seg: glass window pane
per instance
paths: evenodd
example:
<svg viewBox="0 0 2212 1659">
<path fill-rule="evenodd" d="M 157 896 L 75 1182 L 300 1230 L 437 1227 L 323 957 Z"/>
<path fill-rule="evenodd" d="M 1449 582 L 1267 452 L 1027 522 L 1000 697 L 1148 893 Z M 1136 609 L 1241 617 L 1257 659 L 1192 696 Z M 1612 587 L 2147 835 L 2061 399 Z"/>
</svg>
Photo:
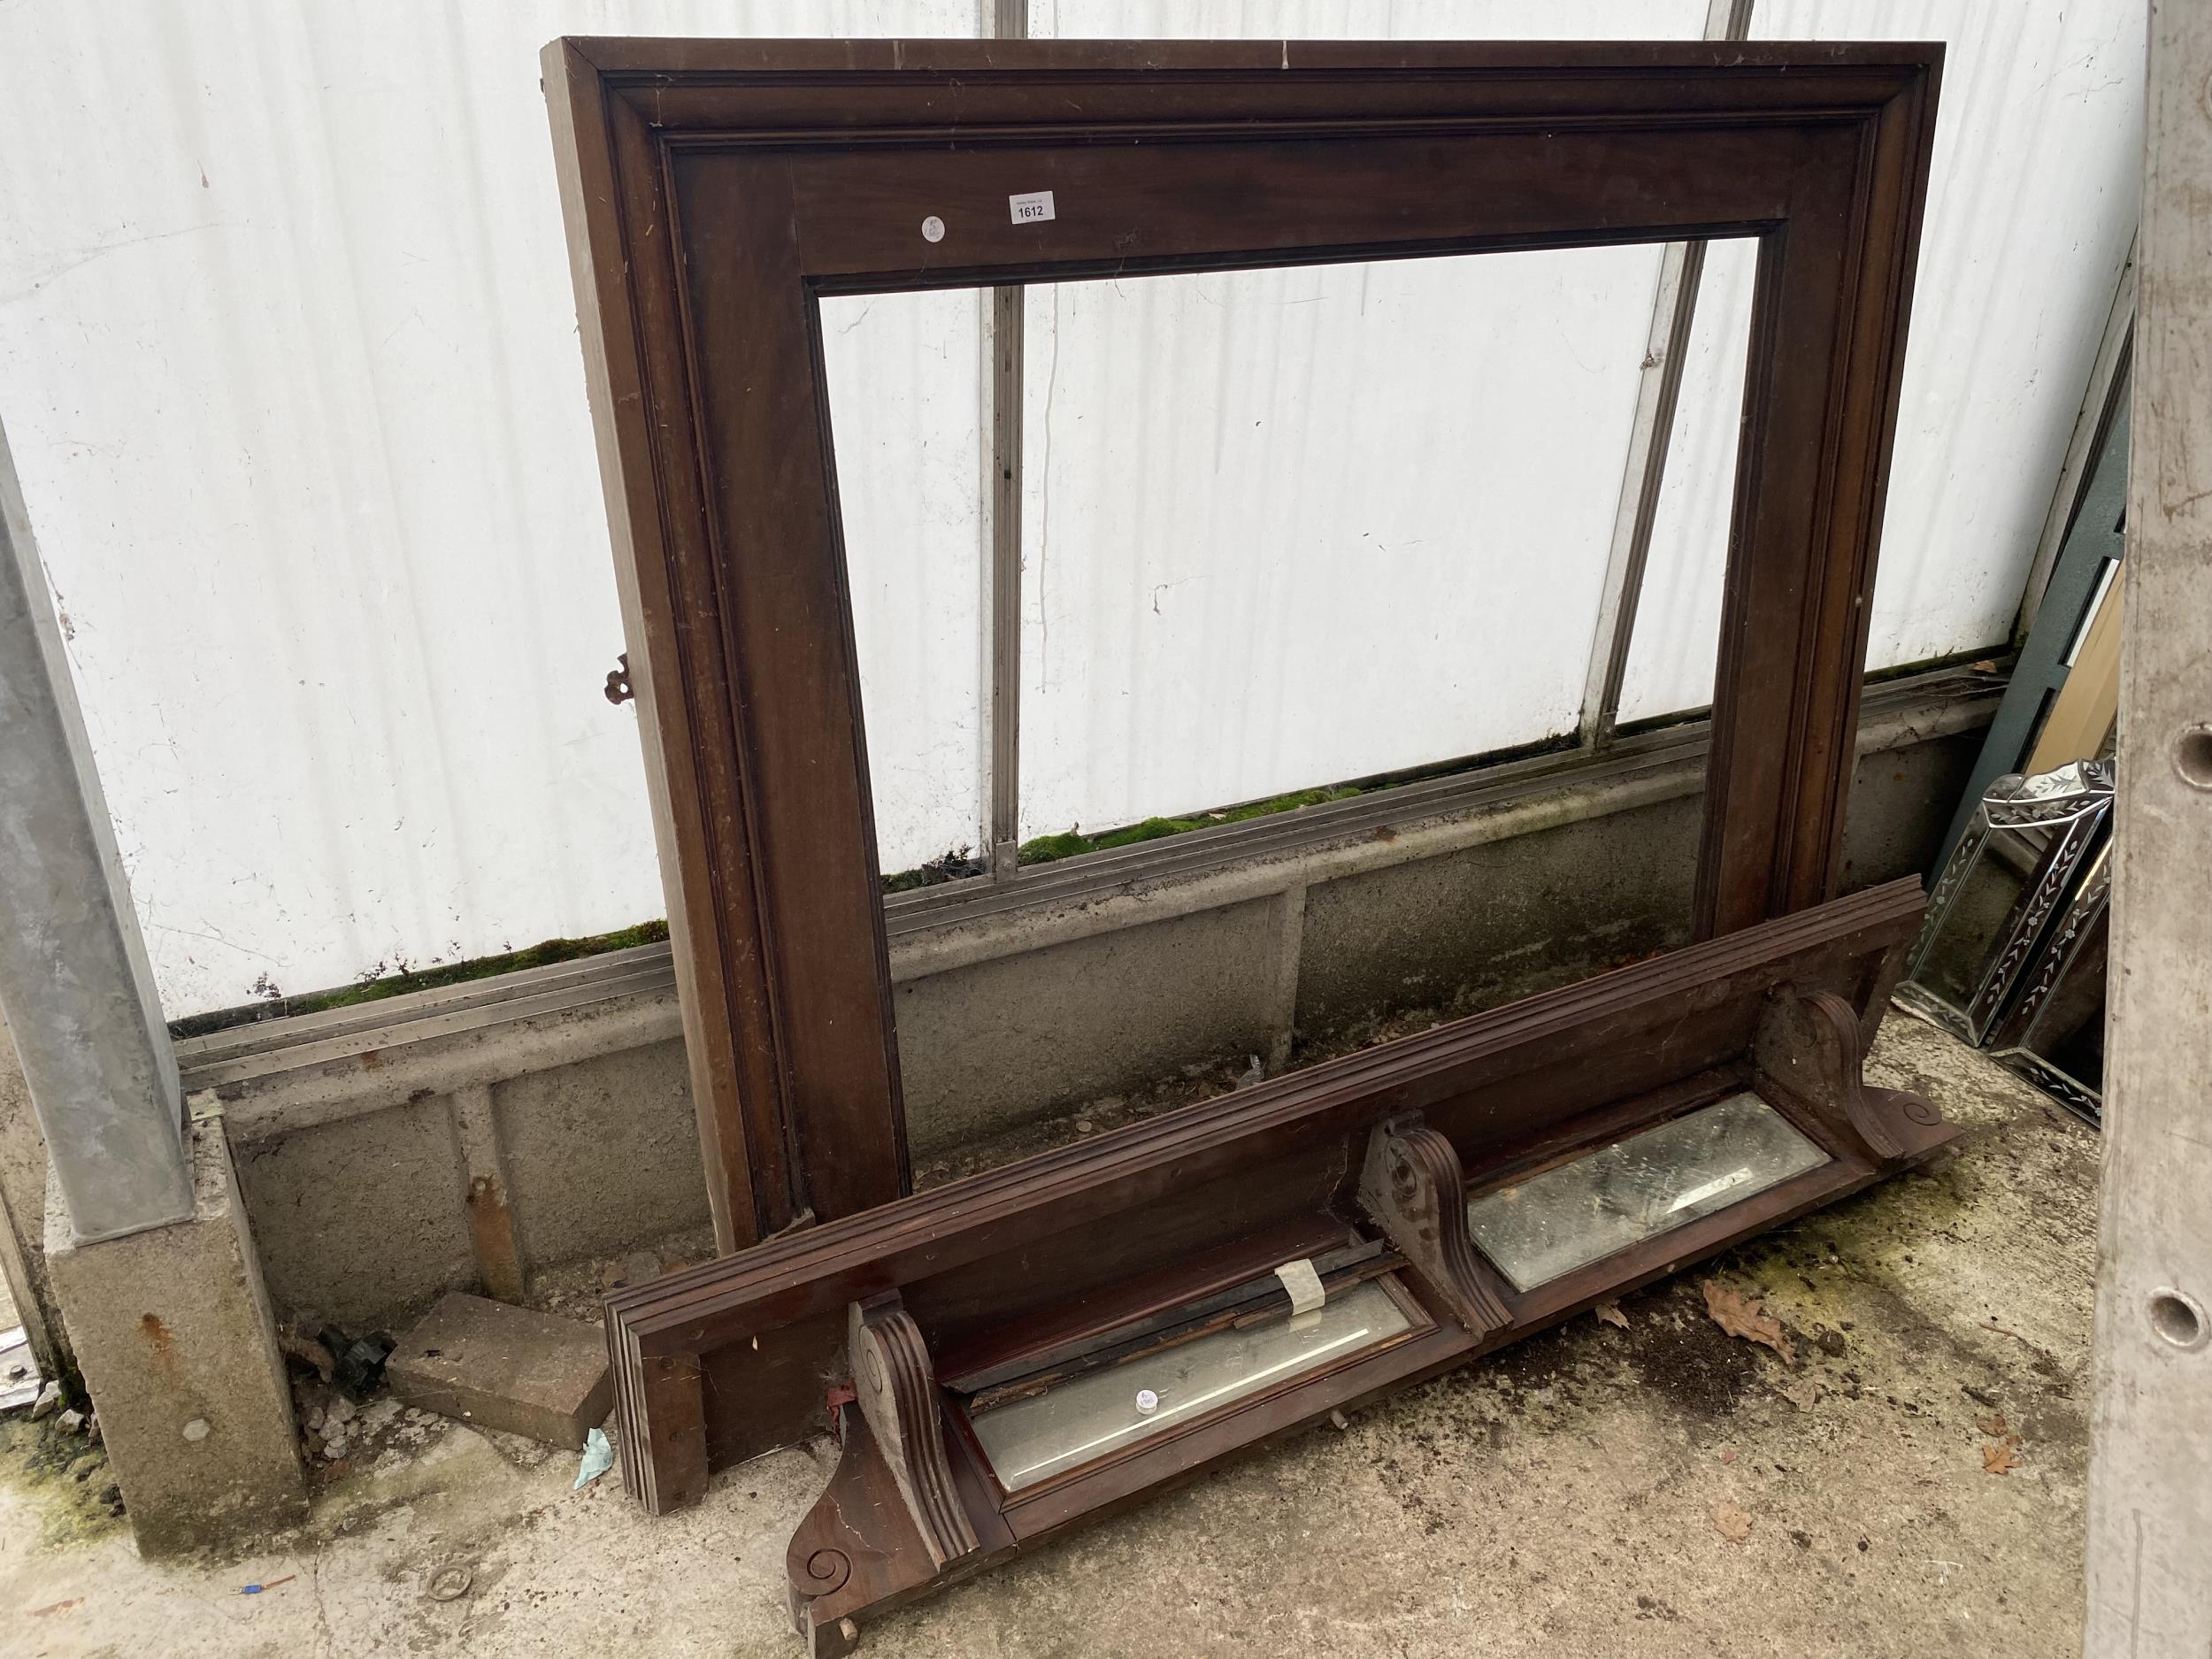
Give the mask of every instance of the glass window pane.
<svg viewBox="0 0 2212 1659">
<path fill-rule="evenodd" d="M 972 1425 L 1002 1486 L 1010 1493 L 1197 1418 L 1216 1409 L 1387 1340 L 1412 1328 L 1409 1318 L 1379 1282 L 1370 1280 L 1333 1295 L 1320 1310 L 1246 1329 L 1225 1331 L 1089 1373 L 1033 1395 L 972 1415 Z"/>
<path fill-rule="evenodd" d="M 1438 38 L 1450 40 L 1695 39 L 1706 25 L 1706 7 L 1697 0 L 1578 0 L 1571 6 L 1532 6 L 1525 0 L 1031 0 L 1029 27 L 1035 38 L 1352 40 Z"/>
<path fill-rule="evenodd" d="M 1713 1213 L 1830 1161 L 1825 1154 L 1755 1094 L 1745 1091 L 1477 1199 L 1468 1205 L 1473 1240 L 1520 1291 L 1529 1290 L 1642 1240 Z"/>
<path fill-rule="evenodd" d="M 2147 7 L 2119 0 L 2054 5 L 1960 5 L 1943 0 L 1763 0 L 1753 10 L 1754 37 L 1787 41 L 1917 40 L 1946 42 L 1943 81 L 1868 641 L 1868 667 L 1874 672 L 2007 643 L 2119 277 L 2137 228 Z"/>
</svg>

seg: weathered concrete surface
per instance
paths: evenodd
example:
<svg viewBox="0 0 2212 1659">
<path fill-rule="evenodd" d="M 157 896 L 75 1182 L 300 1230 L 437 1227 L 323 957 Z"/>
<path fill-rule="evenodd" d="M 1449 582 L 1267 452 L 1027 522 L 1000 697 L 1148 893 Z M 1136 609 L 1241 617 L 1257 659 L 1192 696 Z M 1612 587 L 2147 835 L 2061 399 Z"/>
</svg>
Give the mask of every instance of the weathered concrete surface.
<svg viewBox="0 0 2212 1659">
<path fill-rule="evenodd" d="M 466 1173 L 458 1138 L 446 1101 L 434 1096 L 370 1116 L 326 1124 L 308 1133 L 241 1146 L 237 1172 L 276 1307 L 311 1330 L 326 1317 L 356 1329 L 379 1323 L 396 1309 L 425 1304 L 446 1289 L 475 1285 L 478 1271 L 465 1215 Z M 576 1148 L 579 1172 L 594 1161 L 591 1147 Z"/>
<path fill-rule="evenodd" d="M 572 1066 L 526 1073 L 497 1085 L 492 1092 L 524 1258 L 537 1264 L 620 1254 L 641 1243 L 640 1218 L 655 1217 L 653 1232 L 666 1233 L 711 1224 L 683 1044 L 679 1041 L 600 1056 Z"/>
<path fill-rule="evenodd" d="M 1306 895 L 1295 1019 L 1301 1041 L 1319 1041 L 1402 1010 L 1446 1004 L 1452 1014 L 1471 1013 L 1689 941 L 1702 796 L 1680 796 L 1502 839 L 1476 841 L 1459 850 L 1313 885 Z M 1947 813 L 1979 743 L 1979 731 L 1863 753 L 1856 764 L 1845 841 L 1845 888 L 1854 891 L 1924 869 L 1947 824 Z"/>
<path fill-rule="evenodd" d="M 1448 1001 L 1453 1014 L 1475 1012 L 1688 942 L 1701 797 L 1683 797 L 1317 885 L 1308 891 L 1296 1018 L 1301 1038 L 1324 1037 L 1376 1017 Z"/>
<path fill-rule="evenodd" d="M 927 1156 L 1092 1097 L 1131 1089 L 1186 1063 L 1240 1052 L 1268 1052 L 1285 1010 L 1279 990 L 1283 939 L 1279 902 L 1268 898 L 1047 947 L 1030 955 L 1000 958 L 895 986 L 895 995 L 909 1143 L 916 1157 Z"/>
<path fill-rule="evenodd" d="M 219 1122 L 196 1125 L 192 1148 L 196 1210 L 188 1220 L 94 1242 L 70 1239 L 58 1182 L 48 1211 L 48 1264 L 74 1354 L 93 1401 L 139 1546 L 150 1553 L 173 1553 L 229 1537 L 260 1535 L 300 1518 L 307 1496 L 296 1445 L 291 1398 L 252 1240 Z"/>
<path fill-rule="evenodd" d="M 1766 1294 L 1797 1340 L 1798 1368 L 1723 1335 L 1705 1315 L 1692 1276 L 1627 1300 L 1624 1332 L 1586 1318 L 1359 1415 L 1348 1432 L 1310 1431 L 887 1620 L 865 1633 L 862 1653 L 885 1659 L 1184 1659 L 1306 1655 L 2069 1655 L 2079 1648 L 2085 1349 L 2093 1255 L 2096 1138 L 1993 1065 L 1930 1030 L 1893 1018 L 1877 1053 L 1878 1080 L 1924 1088 L 1970 1132 L 1955 1163 L 1877 1190 L 1726 1257 L 1707 1271 Z M 456 1426 L 436 1429 L 428 1455 L 387 1448 L 322 1495 L 311 1525 L 280 1550 L 193 1569 L 139 1563 L 117 1528 L 71 1526 L 54 1479 L 0 1461 L 0 1615 L 56 1658 L 141 1649 L 150 1629 L 173 1655 L 629 1655 L 795 1657 L 780 1606 L 783 1544 L 828 1472 L 805 1452 L 782 1453 L 719 1476 L 701 1509 L 655 1523 L 635 1512 L 610 1479 L 572 1494 L 572 1463 Z M 1983 1419 L 2001 1411 L 2023 1437 L 2016 1470 L 1985 1474 Z M 1749 1538 L 1730 1543 L 1712 1520 L 1724 1502 L 1750 1516 Z M 435 1600 L 434 1575 L 465 1567 L 466 1593 Z"/>
</svg>

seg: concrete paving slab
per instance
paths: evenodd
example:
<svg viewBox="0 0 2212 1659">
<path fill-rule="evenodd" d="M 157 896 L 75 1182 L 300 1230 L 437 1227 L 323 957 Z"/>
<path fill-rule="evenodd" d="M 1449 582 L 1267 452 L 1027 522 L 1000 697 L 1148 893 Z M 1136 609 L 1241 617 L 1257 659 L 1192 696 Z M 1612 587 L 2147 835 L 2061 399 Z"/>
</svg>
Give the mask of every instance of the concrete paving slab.
<svg viewBox="0 0 2212 1659">
<path fill-rule="evenodd" d="M 392 1394 L 402 1404 L 469 1422 L 479 1428 L 514 1433 L 575 1450 L 583 1448 L 588 1432 L 604 1422 L 612 1403 L 612 1382 L 601 1326 L 459 1293 L 449 1293 L 397 1342 L 385 1372 Z"/>
<path fill-rule="evenodd" d="M 1623 1302 L 1625 1330 L 1586 1317 L 1330 1427 L 1307 1432 L 866 1631 L 860 1652 L 887 1659 L 1292 1659 L 1298 1655 L 1601 1656 L 1981 1655 L 2055 1659 L 2078 1652 L 2096 1137 L 1996 1067 L 1932 1030 L 1893 1018 L 1871 1068 L 1878 1082 L 1924 1088 L 1970 1132 L 1948 1166 L 1893 1183 Z M 795 1659 L 781 1604 L 783 1543 L 829 1473 L 828 1448 L 782 1452 L 718 1476 L 702 1507 L 655 1522 L 634 1509 L 611 1478 L 572 1493 L 573 1460 L 518 1440 L 438 1422 L 355 1464 L 319 1497 L 309 1525 L 262 1555 L 188 1565 L 139 1562 L 118 1522 L 60 1523 L 69 1477 L 0 1446 L 0 1629 L 26 1652 L 67 1656 L 158 1649 L 179 1655 L 618 1654 Z M 1720 1333 L 1697 1286 L 1704 1276 L 1763 1300 L 1791 1333 L 1799 1364 Z M 2020 1460 L 2007 1474 L 1984 1472 L 1992 1445 Z"/>
</svg>

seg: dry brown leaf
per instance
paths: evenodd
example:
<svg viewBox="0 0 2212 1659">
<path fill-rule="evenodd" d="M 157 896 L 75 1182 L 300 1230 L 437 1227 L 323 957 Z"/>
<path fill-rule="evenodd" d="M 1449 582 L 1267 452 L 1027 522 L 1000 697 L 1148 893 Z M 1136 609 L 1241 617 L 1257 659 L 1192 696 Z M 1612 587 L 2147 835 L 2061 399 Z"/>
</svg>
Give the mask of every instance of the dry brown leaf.
<svg viewBox="0 0 2212 1659">
<path fill-rule="evenodd" d="M 1778 1320 L 1764 1312 L 1763 1308 L 1740 1293 L 1712 1279 L 1705 1279 L 1701 1286 L 1709 1313 L 1727 1334 L 1769 1347 L 1788 1364 L 1794 1364 L 1794 1350 Z"/>
<path fill-rule="evenodd" d="M 1811 1410 L 1821 1396 L 1820 1384 L 1814 1379 L 1808 1377 L 1778 1386 L 1778 1392 L 1801 1410 Z"/>
<path fill-rule="evenodd" d="M 2001 1440 L 2010 1432 L 2009 1426 L 2002 1413 L 1994 1413 L 1988 1416 L 1976 1417 L 1974 1421 L 1978 1429 L 1986 1436 Z"/>
<path fill-rule="evenodd" d="M 1592 1311 L 1600 1321 L 1624 1329 L 1628 1328 L 1629 1321 L 1615 1302 L 1604 1301 L 1595 1304 Z"/>
<path fill-rule="evenodd" d="M 1985 1472 L 2001 1476 L 2019 1466 L 2022 1461 L 2015 1448 L 2011 1445 L 2001 1442 L 1985 1446 L 1983 1452 Z"/>
<path fill-rule="evenodd" d="M 1747 1540 L 1752 1530 L 1753 1519 L 1748 1513 L 1732 1502 L 1724 1502 L 1715 1507 L 1712 1512 L 1712 1522 L 1717 1531 L 1725 1539 L 1732 1542 L 1741 1543 Z"/>
</svg>

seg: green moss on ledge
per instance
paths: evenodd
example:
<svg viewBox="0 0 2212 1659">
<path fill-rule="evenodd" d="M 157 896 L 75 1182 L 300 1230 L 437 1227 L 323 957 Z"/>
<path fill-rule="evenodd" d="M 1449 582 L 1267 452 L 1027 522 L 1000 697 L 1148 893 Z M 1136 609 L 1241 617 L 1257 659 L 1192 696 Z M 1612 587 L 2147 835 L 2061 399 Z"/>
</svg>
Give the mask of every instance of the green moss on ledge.
<svg viewBox="0 0 2212 1659">
<path fill-rule="evenodd" d="M 264 981 L 261 1002 L 186 1018 L 169 1024 L 173 1037 L 180 1040 L 201 1036 L 264 1019 L 319 1012 L 565 962 L 669 939 L 666 920 L 656 919 L 599 935 L 580 938 L 553 938 L 519 950 L 416 968 L 406 962 L 377 964 L 349 987 L 288 996 Z"/>
<path fill-rule="evenodd" d="M 1366 790 L 1351 785 L 1299 791 L 1217 811 L 1176 818 L 1152 817 L 1135 824 L 1092 834 L 1071 832 L 1035 838 L 1019 846 L 1019 862 L 1024 864 L 1044 864 L 1090 853 L 1141 843 L 1228 823 L 1243 822 L 1302 808 L 1357 797 Z"/>
</svg>

